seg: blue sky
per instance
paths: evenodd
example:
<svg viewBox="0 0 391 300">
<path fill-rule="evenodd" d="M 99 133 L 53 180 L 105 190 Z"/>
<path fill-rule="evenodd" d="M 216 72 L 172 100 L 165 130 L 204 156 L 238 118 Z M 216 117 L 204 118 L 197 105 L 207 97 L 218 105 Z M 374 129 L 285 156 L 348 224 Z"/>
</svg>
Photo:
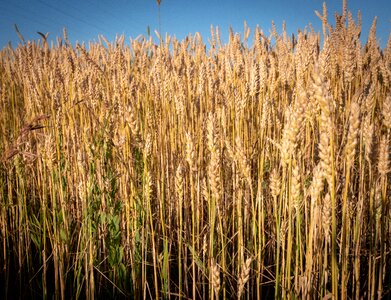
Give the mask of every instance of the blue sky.
<svg viewBox="0 0 391 300">
<path fill-rule="evenodd" d="M 53 39 L 57 36 L 61 36 L 63 27 L 67 28 L 69 38 L 73 43 L 77 41 L 97 41 L 98 36 L 102 34 L 109 40 L 113 40 L 117 34 L 125 34 L 127 43 L 130 37 L 136 38 L 139 34 L 147 36 L 147 27 L 149 26 L 153 35 L 154 30 L 159 28 L 157 0 L 70 0 L 66 1 L 56 0 L 0 0 L 0 48 L 5 47 L 10 40 L 13 46 L 17 45 L 19 41 L 13 25 L 17 24 L 26 40 L 36 39 L 40 38 L 36 32 L 50 33 L 49 37 Z M 243 24 L 245 20 L 253 32 L 257 23 L 265 34 L 269 34 L 273 19 L 279 32 L 283 21 L 286 21 L 288 33 L 294 33 L 311 23 L 316 31 L 321 32 L 321 22 L 315 15 L 314 10 L 322 11 L 323 0 L 259 0 L 255 1 L 237 0 L 202 0 L 198 1 L 184 0 L 161 0 L 160 12 L 161 16 L 161 31 L 174 35 L 180 40 L 190 33 L 200 32 L 205 43 L 210 36 L 210 25 L 219 26 L 223 38 L 223 42 L 227 42 L 228 30 L 230 25 L 235 32 L 243 33 Z M 358 9 L 362 14 L 362 39 L 365 43 L 374 16 L 378 16 L 377 34 L 381 47 L 384 48 L 390 35 L 391 23 L 391 0 L 349 0 L 348 7 L 356 20 Z M 335 11 L 341 12 L 342 0 L 326 1 L 329 21 L 333 24 Z"/>
</svg>

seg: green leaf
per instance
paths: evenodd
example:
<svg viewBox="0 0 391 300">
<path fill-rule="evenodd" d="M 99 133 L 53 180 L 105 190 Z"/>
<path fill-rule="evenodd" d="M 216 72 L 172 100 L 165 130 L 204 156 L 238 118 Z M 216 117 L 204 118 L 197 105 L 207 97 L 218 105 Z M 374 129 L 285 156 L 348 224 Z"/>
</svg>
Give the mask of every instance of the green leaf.
<svg viewBox="0 0 391 300">
<path fill-rule="evenodd" d="M 198 256 L 196 252 L 192 247 L 190 244 L 187 244 L 188 247 L 197 265 L 202 271 L 205 274 L 207 274 L 207 271 L 204 264 Z"/>
<path fill-rule="evenodd" d="M 41 249 L 41 245 L 39 237 L 37 236 L 33 233 L 31 233 L 30 236 L 31 239 L 38 249 Z"/>
<path fill-rule="evenodd" d="M 67 239 L 67 235 L 64 229 L 62 227 L 60 230 L 60 237 L 62 241 L 66 241 Z"/>
<path fill-rule="evenodd" d="M 123 248 L 121 245 L 118 250 L 119 253 L 118 254 L 119 258 L 118 256 L 118 262 L 122 262 L 123 258 L 123 253 L 124 255 Z"/>
</svg>

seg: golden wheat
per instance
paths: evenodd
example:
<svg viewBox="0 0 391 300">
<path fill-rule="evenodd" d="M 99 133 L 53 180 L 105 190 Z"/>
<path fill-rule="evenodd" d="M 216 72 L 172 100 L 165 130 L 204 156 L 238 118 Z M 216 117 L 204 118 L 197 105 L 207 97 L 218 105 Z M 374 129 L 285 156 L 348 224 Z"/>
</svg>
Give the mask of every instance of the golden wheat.
<svg viewBox="0 0 391 300">
<path fill-rule="evenodd" d="M 0 231 L 1 248 L 0 294 L 9 298 L 19 291 L 16 297 L 93 298 L 111 297 L 146 298 L 237 298 L 256 299 L 269 298 L 379 298 L 390 296 L 390 234 L 391 228 L 390 185 L 390 89 L 391 37 L 383 50 L 376 39 L 376 19 L 373 23 L 366 43 L 359 40 L 361 16 L 355 22 L 344 0 L 342 15 L 336 14 L 335 26 L 329 23 L 326 4 L 316 15 L 321 19 L 323 36 L 307 29 L 290 38 L 285 30 L 280 35 L 273 23 L 270 37 L 256 27 L 252 46 L 248 46 L 249 28 L 245 25 L 243 36 L 230 30 L 227 44 L 222 43 L 220 29 L 212 27 L 209 47 L 204 44 L 200 34 L 190 35 L 182 41 L 158 34 L 158 45 L 151 38 L 140 37 L 126 41 L 122 35 L 112 43 L 102 36 L 97 43 L 72 45 L 66 34 L 50 47 L 44 34 L 39 41 L 24 41 L 16 48 L 7 47 L 0 52 Z"/>
</svg>

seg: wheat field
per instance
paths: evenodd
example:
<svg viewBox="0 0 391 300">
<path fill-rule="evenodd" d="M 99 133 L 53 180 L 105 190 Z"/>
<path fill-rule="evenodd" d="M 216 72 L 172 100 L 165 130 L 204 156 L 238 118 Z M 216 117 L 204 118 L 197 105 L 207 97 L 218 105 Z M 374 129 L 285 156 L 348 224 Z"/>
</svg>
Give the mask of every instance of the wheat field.
<svg viewBox="0 0 391 300">
<path fill-rule="evenodd" d="M 207 44 L 198 33 L 181 41 L 167 35 L 155 43 L 151 36 L 127 40 L 122 36 L 110 43 L 102 36 L 98 42 L 73 46 L 65 34 L 49 45 L 45 36 L 36 41 L 22 41 L 16 48 L 6 47 L 0 53 L 0 226 L 1 252 L 0 289 L 2 298 L 45 299 L 109 298 L 162 299 L 377 299 L 391 295 L 391 171 L 390 156 L 391 116 L 391 37 L 383 50 L 376 39 L 376 18 L 364 45 L 360 39 L 360 14 L 356 21 L 345 7 L 330 25 L 325 4 L 322 13 L 317 13 L 323 29 L 319 34 L 310 28 L 291 36 L 274 28 L 268 36 L 255 27 L 253 41 L 249 40 L 250 30 L 246 25 L 241 35 L 230 31 L 227 43 L 221 41 L 219 28 L 212 28 Z"/>
</svg>

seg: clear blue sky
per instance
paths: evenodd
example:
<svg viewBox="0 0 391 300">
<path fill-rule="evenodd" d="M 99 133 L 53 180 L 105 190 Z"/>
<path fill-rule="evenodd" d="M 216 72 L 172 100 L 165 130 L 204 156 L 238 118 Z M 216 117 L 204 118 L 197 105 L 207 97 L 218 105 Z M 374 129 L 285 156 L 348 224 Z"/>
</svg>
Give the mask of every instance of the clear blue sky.
<svg viewBox="0 0 391 300">
<path fill-rule="evenodd" d="M 127 43 L 130 36 L 134 38 L 140 35 L 147 35 L 147 27 L 151 27 L 151 35 L 159 27 L 158 16 L 158 6 L 156 0 L 64 0 L 0 0 L 0 49 L 4 47 L 10 40 L 15 47 L 19 41 L 13 24 L 17 24 L 26 40 L 36 39 L 40 38 L 36 32 L 50 33 L 49 37 L 54 38 L 62 35 L 62 29 L 67 27 L 70 42 L 95 41 L 101 33 L 109 40 L 114 40 L 116 33 L 125 34 Z M 257 23 L 263 30 L 265 34 L 269 35 L 272 19 L 280 32 L 282 23 L 285 19 L 288 33 L 294 33 L 311 23 L 316 31 L 321 31 L 321 21 L 316 17 L 314 10 L 322 11 L 323 0 L 242 0 L 198 0 L 161 0 L 161 28 L 163 33 L 167 32 L 180 40 L 190 33 L 200 32 L 205 43 L 210 36 L 210 25 L 219 26 L 224 43 L 227 39 L 229 26 L 236 32 L 243 32 L 243 24 L 245 20 L 253 32 Z M 365 42 L 374 17 L 378 16 L 377 36 L 383 49 L 386 44 L 391 30 L 391 0 L 349 0 L 348 7 L 356 18 L 358 9 L 362 14 L 363 23 L 362 30 L 362 41 Z M 332 0 L 327 2 L 329 22 L 334 23 L 334 11 L 341 12 L 342 0 Z"/>
</svg>

